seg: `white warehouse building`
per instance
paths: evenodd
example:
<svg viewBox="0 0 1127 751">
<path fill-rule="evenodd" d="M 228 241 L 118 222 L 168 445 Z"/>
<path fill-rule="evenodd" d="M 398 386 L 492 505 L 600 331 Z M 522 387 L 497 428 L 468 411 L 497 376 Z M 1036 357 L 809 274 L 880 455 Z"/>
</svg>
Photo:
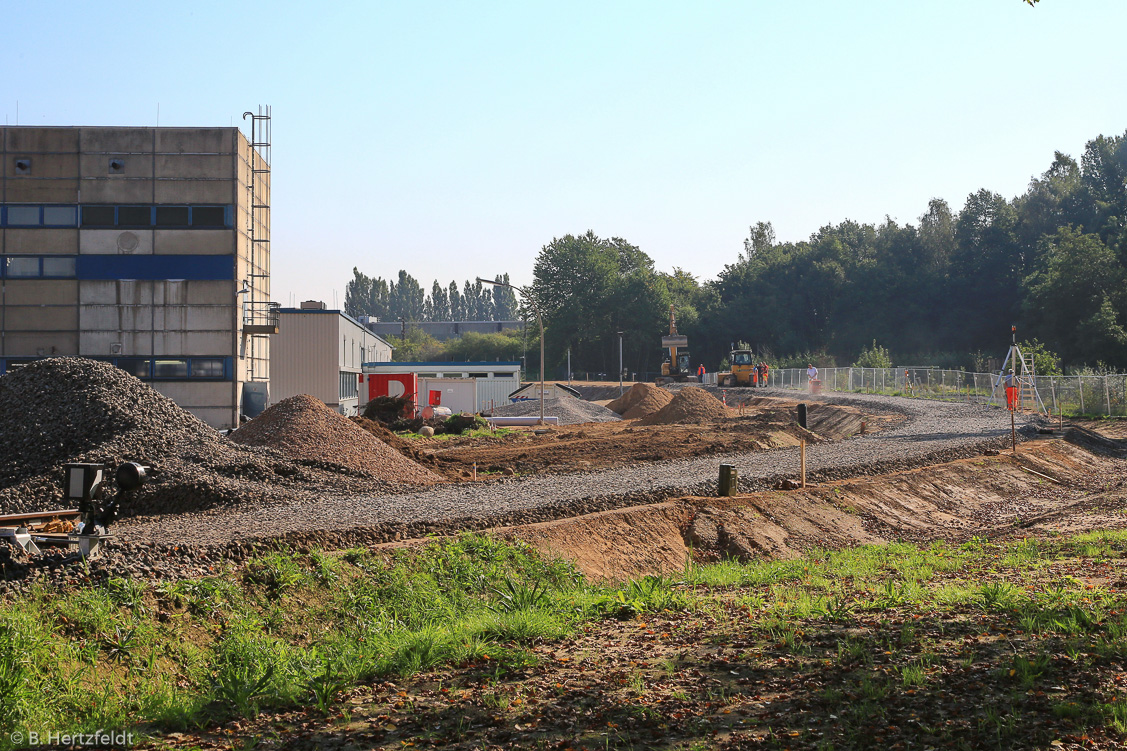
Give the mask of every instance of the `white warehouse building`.
<svg viewBox="0 0 1127 751">
<path fill-rule="evenodd" d="M 270 400 L 273 404 L 300 393 L 314 396 L 345 416 L 357 415 L 359 377 L 365 363 L 391 361 L 392 348 L 390 344 L 341 310 L 327 309 L 323 302 L 302 302 L 300 308 L 281 308 L 278 312 L 278 334 L 273 337 L 270 356 L 271 377 Z"/>
</svg>

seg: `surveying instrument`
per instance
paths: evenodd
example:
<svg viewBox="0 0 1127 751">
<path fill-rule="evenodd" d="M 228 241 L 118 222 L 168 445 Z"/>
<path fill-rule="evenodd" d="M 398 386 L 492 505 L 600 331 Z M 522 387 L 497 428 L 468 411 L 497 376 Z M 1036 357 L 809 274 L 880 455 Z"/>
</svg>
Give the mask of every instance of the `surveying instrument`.
<svg viewBox="0 0 1127 751">
<path fill-rule="evenodd" d="M 1016 326 L 1011 325 L 1011 344 L 1001 370 L 993 385 L 990 403 L 1001 405 L 1001 400 L 1005 396 L 1005 404 L 1012 411 L 1020 410 L 1025 411 L 1048 412 L 1037 390 L 1035 369 L 1033 355 L 1022 353 L 1016 341 Z"/>
</svg>

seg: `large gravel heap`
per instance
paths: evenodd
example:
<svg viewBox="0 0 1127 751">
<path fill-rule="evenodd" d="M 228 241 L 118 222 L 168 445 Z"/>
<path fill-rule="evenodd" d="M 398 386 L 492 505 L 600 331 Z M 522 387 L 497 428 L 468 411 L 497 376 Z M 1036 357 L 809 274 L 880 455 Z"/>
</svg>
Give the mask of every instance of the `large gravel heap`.
<svg viewBox="0 0 1127 751">
<path fill-rule="evenodd" d="M 544 402 L 544 415 L 557 417 L 559 425 L 571 425 L 592 422 L 607 422 L 621 419 L 619 415 L 607 408 L 557 391 L 557 395 L 546 395 Z M 540 416 L 540 399 L 536 398 L 520 401 L 497 408 L 492 413 L 496 416 Z"/>
<path fill-rule="evenodd" d="M 673 398 L 671 393 L 653 384 L 640 382 L 636 384 L 622 396 L 608 404 L 607 408 L 612 410 L 626 419 L 634 419 L 644 417 L 658 411 L 670 403 Z"/>
<path fill-rule="evenodd" d="M 666 406 L 638 421 L 638 425 L 703 424 L 728 417 L 732 414 L 724 404 L 706 391 L 697 387 L 686 387 L 677 391 Z"/>
<path fill-rule="evenodd" d="M 379 479 L 414 484 L 430 484 L 443 479 L 409 459 L 345 417 L 334 411 L 313 396 L 303 394 L 288 398 L 270 407 L 256 418 L 231 434 L 231 440 L 242 444 L 275 448 L 290 458 L 325 461 L 370 474 Z"/>
<path fill-rule="evenodd" d="M 386 492 L 391 486 L 360 474 L 288 459 L 273 451 L 236 445 L 148 385 L 108 363 L 78 358 L 55 358 L 38 361 L 0 377 L 0 513 L 19 513 L 62 507 L 63 464 L 74 462 L 104 462 L 112 465 L 134 460 L 150 467 L 151 482 L 123 504 L 122 514 L 154 514 L 196 510 L 264 501 L 289 502 L 334 490 L 338 492 Z"/>
</svg>

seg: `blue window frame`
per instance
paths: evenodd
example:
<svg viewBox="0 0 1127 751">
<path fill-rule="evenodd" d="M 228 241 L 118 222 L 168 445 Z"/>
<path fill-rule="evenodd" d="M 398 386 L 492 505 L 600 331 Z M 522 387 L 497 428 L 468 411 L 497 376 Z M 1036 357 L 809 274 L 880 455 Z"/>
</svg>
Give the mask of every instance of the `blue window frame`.
<svg viewBox="0 0 1127 751">
<path fill-rule="evenodd" d="M 53 278 L 76 278 L 76 256 L 5 256 L 0 261 L 0 275 L 9 279 Z"/>
<path fill-rule="evenodd" d="M 231 381 L 234 370 L 232 357 L 161 357 L 157 358 L 143 357 L 92 357 L 92 359 L 108 362 L 143 380 L 157 381 L 174 380 Z M 0 374 L 6 373 L 43 358 L 30 357 L 0 359 Z"/>
</svg>

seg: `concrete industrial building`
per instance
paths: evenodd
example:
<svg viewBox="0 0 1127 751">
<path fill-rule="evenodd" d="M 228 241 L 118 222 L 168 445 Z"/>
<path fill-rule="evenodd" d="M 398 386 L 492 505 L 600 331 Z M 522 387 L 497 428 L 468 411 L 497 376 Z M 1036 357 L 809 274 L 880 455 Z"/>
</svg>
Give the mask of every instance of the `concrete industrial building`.
<svg viewBox="0 0 1127 751">
<path fill-rule="evenodd" d="M 251 115 L 251 140 L 235 128 L 0 127 L 0 259 L 0 373 L 36 358 L 71 355 L 107 360 L 138 376 L 213 426 L 223 428 L 238 425 L 241 413 L 254 414 L 266 405 L 270 372 L 270 335 L 277 333 L 277 305 L 270 302 L 270 179 L 269 112 Z"/>
<path fill-rule="evenodd" d="M 271 400 L 275 402 L 299 394 L 310 394 L 346 416 L 356 415 L 358 402 L 358 379 L 364 363 L 390 361 L 393 349 L 389 343 L 340 310 L 328 310 L 323 302 L 302 302 L 301 308 L 283 308 L 279 310 L 279 333 L 271 343 Z"/>
</svg>

